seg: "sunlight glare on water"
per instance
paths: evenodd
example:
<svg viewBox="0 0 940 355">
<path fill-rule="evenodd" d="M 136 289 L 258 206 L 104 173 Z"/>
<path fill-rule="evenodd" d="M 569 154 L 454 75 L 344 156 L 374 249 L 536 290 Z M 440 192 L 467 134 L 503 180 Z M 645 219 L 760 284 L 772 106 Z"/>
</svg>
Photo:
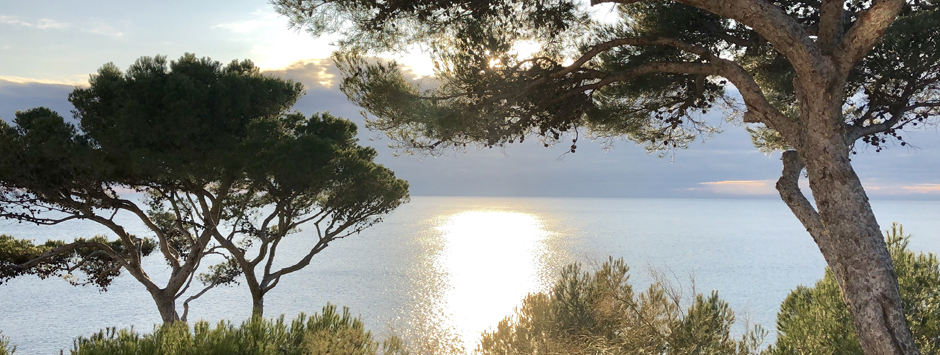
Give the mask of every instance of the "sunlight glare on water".
<svg viewBox="0 0 940 355">
<path fill-rule="evenodd" d="M 452 323 L 466 350 L 472 350 L 478 341 L 480 333 L 491 328 L 514 309 L 528 293 L 540 290 L 545 280 L 540 279 L 543 257 L 546 247 L 544 242 L 548 234 L 537 217 L 530 214 L 513 212 L 472 210 L 443 217 L 436 228 L 441 234 L 443 248 L 435 258 L 434 267 L 445 276 L 446 290 L 438 305 L 444 311 L 439 313 L 449 318 L 444 323 Z"/>
</svg>

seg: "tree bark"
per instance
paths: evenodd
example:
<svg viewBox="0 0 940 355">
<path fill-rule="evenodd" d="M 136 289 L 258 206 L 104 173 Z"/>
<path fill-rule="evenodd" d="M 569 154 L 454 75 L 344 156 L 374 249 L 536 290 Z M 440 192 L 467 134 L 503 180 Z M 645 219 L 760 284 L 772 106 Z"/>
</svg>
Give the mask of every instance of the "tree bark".
<svg viewBox="0 0 940 355">
<path fill-rule="evenodd" d="M 821 251 L 840 282 L 844 299 L 854 317 L 854 323 L 862 349 L 867 354 L 919 354 L 903 313 L 896 275 L 883 237 L 860 181 L 849 161 L 849 149 L 841 135 L 832 135 L 824 143 L 810 138 L 801 153 L 801 158 L 805 162 L 811 188 L 825 232 L 816 238 Z"/>
<path fill-rule="evenodd" d="M 252 318 L 259 318 L 263 316 L 264 303 L 263 294 L 259 293 L 252 292 L 252 297 L 253 301 L 252 308 Z"/>
<path fill-rule="evenodd" d="M 851 313 L 859 342 L 865 354 L 920 355 L 903 313 L 896 274 L 881 231 L 859 178 L 851 165 L 850 150 L 843 124 L 842 111 L 844 81 L 836 79 L 831 71 L 817 76 L 799 78 L 795 81 L 800 109 L 801 134 L 797 137 L 788 137 L 788 141 L 796 148 L 796 152 L 786 152 L 783 157 L 784 167 L 783 175 L 776 186 L 782 198 L 811 234 L 840 285 L 844 300 Z M 805 166 L 816 208 L 805 199 L 796 184 L 799 172 Z"/>
<path fill-rule="evenodd" d="M 257 317 L 259 318 L 263 316 L 264 302 L 264 294 L 265 296 L 264 286 L 259 281 L 254 272 L 254 267 L 242 259 L 238 259 L 242 267 L 246 282 L 249 288 L 250 293 L 252 297 L 252 318 Z"/>
<path fill-rule="evenodd" d="M 159 292 L 150 292 L 156 304 L 164 324 L 171 324 L 180 320 L 180 318 L 176 310 L 176 297 L 171 293 L 167 293 L 162 290 Z"/>
</svg>

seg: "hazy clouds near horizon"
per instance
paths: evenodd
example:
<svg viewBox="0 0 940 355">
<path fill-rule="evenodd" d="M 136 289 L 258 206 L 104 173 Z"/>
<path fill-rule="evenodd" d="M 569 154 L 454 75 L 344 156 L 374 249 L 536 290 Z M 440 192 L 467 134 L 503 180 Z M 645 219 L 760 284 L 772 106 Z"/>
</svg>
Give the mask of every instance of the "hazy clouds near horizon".
<svg viewBox="0 0 940 355">
<path fill-rule="evenodd" d="M 692 142 L 689 149 L 676 151 L 674 155 L 661 158 L 628 141 L 617 141 L 610 150 L 604 150 L 599 142 L 579 142 L 578 153 L 563 155 L 567 146 L 544 148 L 536 138 L 501 149 L 469 149 L 439 157 L 395 156 L 383 134 L 366 130 L 359 108 L 350 103 L 338 89 L 340 75 L 329 60 L 308 60 L 266 73 L 303 82 L 307 91 L 294 108 L 307 114 L 324 111 L 353 120 L 360 126 L 360 143 L 378 148 L 379 161 L 410 182 L 412 195 L 589 197 L 774 197 L 773 182 L 780 176 L 779 154 L 766 155 L 755 150 L 743 127 L 722 123 L 723 132 L 705 141 Z M 872 198 L 940 199 L 940 143 L 935 129 L 908 132 L 908 141 L 920 150 L 897 146 L 877 154 L 871 149 L 861 149 L 854 163 Z M 47 106 L 68 118 L 72 109 L 66 98 L 73 88 L 67 85 L 36 83 L 22 83 L 0 80 L 0 118 L 11 122 L 15 111 L 40 106 Z M 721 122 L 720 117 L 710 117 L 712 122 Z"/>
</svg>

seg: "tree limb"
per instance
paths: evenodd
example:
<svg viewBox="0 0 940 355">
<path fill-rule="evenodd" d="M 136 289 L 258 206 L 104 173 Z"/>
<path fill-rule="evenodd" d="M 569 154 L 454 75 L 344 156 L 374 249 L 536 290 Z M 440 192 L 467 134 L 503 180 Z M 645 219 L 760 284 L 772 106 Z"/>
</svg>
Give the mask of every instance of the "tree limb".
<svg viewBox="0 0 940 355">
<path fill-rule="evenodd" d="M 799 176 L 805 166 L 797 151 L 791 150 L 783 152 L 781 159 L 783 163 L 783 171 L 775 186 L 783 200 L 808 231 L 819 246 L 821 248 L 827 247 L 827 232 L 816 210 L 808 200 L 798 186 Z M 830 255 L 824 252 L 823 255 Z"/>
<path fill-rule="evenodd" d="M 864 11 L 852 27 L 848 29 L 834 54 L 834 59 L 841 77 L 846 77 L 855 66 L 855 64 L 871 51 L 880 39 L 885 30 L 892 24 L 904 5 L 905 0 L 876 0 L 868 10 Z"/>
<path fill-rule="evenodd" d="M 769 1 L 763 0 L 674 0 L 677 2 L 692 6 L 741 23 L 752 28 L 770 43 L 793 64 L 796 71 L 808 75 L 825 70 L 822 53 L 817 45 L 808 35 L 803 27 L 781 9 Z M 592 0 L 590 4 L 611 3 L 628 4 L 642 2 L 647 0 Z"/>
<path fill-rule="evenodd" d="M 671 38 L 620 38 L 601 43 L 596 45 L 582 55 L 570 65 L 559 71 L 549 74 L 553 78 L 559 78 L 577 70 L 593 58 L 605 51 L 616 47 L 628 45 L 658 45 L 674 47 L 684 51 L 696 54 L 704 58 L 710 58 L 714 57 L 713 53 L 705 47 L 696 46 Z"/>
<path fill-rule="evenodd" d="M 820 13 L 819 28 L 817 36 L 817 42 L 824 53 L 831 53 L 834 48 L 839 42 L 843 33 L 844 7 L 844 0 L 823 0 L 820 6 Z"/>
</svg>

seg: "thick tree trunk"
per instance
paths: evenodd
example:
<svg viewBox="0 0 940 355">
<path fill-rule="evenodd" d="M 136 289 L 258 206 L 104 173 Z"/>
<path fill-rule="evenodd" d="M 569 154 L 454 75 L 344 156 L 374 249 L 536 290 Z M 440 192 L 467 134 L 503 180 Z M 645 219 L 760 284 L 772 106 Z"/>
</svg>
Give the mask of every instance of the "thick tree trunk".
<svg viewBox="0 0 940 355">
<path fill-rule="evenodd" d="M 166 295 L 166 292 L 158 292 L 154 293 L 152 292 L 151 294 L 156 304 L 164 324 L 171 324 L 180 320 L 180 318 L 176 310 L 176 299 L 173 294 Z"/>
<path fill-rule="evenodd" d="M 804 146 L 800 155 L 805 164 L 821 222 L 825 229 L 824 234 L 815 236 L 821 250 L 840 282 L 844 297 L 854 318 L 854 323 L 862 348 L 866 354 L 919 354 L 903 314 L 896 275 L 883 237 L 860 181 L 850 163 L 849 149 L 841 135 L 833 134 L 824 141 L 811 136 Z"/>
</svg>

